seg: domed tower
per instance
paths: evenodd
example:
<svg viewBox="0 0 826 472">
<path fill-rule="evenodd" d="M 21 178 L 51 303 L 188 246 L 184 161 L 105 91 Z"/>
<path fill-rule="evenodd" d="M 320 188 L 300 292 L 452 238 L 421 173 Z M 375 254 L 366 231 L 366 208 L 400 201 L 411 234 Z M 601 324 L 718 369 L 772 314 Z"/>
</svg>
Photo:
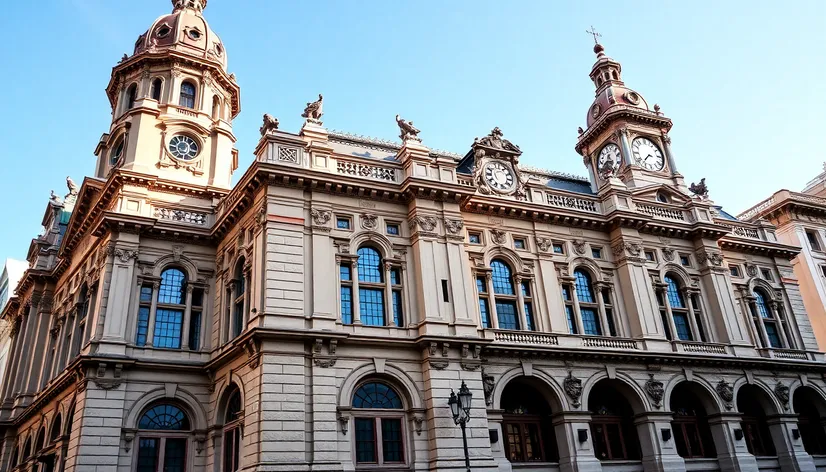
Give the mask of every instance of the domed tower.
<svg viewBox="0 0 826 472">
<path fill-rule="evenodd" d="M 671 120 L 662 114 L 656 104 L 651 108 L 643 96 L 625 85 L 622 79 L 622 68 L 619 62 L 607 56 L 603 46 L 595 41 L 594 51 L 598 57 L 589 74 L 596 89 L 595 97 L 586 117 L 587 129 L 581 130 L 575 150 L 582 155 L 596 189 L 617 178 L 630 188 L 635 188 L 658 185 L 684 186 L 682 176 L 678 174 L 671 154 L 670 139 L 667 134 L 672 125 Z"/>
<path fill-rule="evenodd" d="M 173 12 L 157 19 L 146 32 L 137 39 L 131 56 L 127 55 L 114 67 L 107 90 L 113 117 L 109 132 L 104 134 L 96 150 L 97 162 L 96 177 L 108 178 L 115 169 L 155 175 L 160 179 L 220 189 L 230 189 L 232 172 L 237 168 L 237 152 L 233 147 L 236 139 L 232 132 L 232 121 L 240 111 L 240 89 L 233 74 L 227 73 L 227 52 L 221 40 L 211 29 L 203 16 L 208 0 L 173 0 Z"/>
</svg>

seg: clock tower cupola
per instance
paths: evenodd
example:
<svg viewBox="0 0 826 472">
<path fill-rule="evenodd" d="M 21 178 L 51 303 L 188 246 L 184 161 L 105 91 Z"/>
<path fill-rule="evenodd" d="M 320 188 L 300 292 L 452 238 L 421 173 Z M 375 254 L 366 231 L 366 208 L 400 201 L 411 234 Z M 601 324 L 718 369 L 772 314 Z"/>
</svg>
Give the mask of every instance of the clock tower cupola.
<svg viewBox="0 0 826 472">
<path fill-rule="evenodd" d="M 131 54 L 126 54 L 113 69 L 107 92 L 112 110 L 112 121 L 109 131 L 104 134 L 96 150 L 97 159 L 96 176 L 104 179 L 119 171 L 143 174 L 159 180 L 218 190 L 230 190 L 232 174 L 237 167 L 237 152 L 234 148 L 236 139 L 232 131 L 232 120 L 240 113 L 240 89 L 233 74 L 227 71 L 227 52 L 223 42 L 210 27 L 203 15 L 208 0 L 172 0 L 172 12 L 161 16 L 134 43 Z"/>
<path fill-rule="evenodd" d="M 611 182 L 618 183 L 617 179 L 630 188 L 638 188 L 653 185 L 666 185 L 684 187 L 682 177 L 677 171 L 671 152 L 668 133 L 672 125 L 671 120 L 662 114 L 658 105 L 651 106 L 641 94 L 626 86 L 622 78 L 622 67 L 619 62 L 606 55 L 605 49 L 597 40 L 599 34 L 592 30 L 588 32 L 594 35 L 596 60 L 589 75 L 595 87 L 595 98 L 588 110 L 586 119 L 587 129 L 581 128 L 575 150 L 583 156 L 584 162 L 597 189 Z"/>
</svg>

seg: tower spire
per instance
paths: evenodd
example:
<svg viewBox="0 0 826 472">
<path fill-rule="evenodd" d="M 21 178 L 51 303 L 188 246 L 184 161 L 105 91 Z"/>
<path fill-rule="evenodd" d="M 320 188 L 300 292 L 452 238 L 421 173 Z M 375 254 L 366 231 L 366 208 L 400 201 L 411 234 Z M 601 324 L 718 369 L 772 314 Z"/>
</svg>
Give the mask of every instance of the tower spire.
<svg viewBox="0 0 826 472">
<path fill-rule="evenodd" d="M 204 10 L 206 8 L 208 0 L 172 0 L 173 7 L 174 7 L 173 11 L 177 11 L 182 9 L 189 8 L 193 9 L 199 12 Z"/>
</svg>

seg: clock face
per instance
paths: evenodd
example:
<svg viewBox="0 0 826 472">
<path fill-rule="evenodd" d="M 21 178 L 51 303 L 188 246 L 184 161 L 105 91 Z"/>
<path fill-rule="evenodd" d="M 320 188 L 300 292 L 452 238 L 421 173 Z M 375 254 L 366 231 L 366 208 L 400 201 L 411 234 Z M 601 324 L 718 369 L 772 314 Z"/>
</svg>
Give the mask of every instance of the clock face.
<svg viewBox="0 0 826 472">
<path fill-rule="evenodd" d="M 598 170 L 602 171 L 604 169 L 618 169 L 621 163 L 621 158 L 622 160 L 620 149 L 616 144 L 611 143 L 603 147 L 598 156 Z"/>
<path fill-rule="evenodd" d="M 638 137 L 633 140 L 632 147 L 632 152 L 635 158 L 637 164 L 649 170 L 659 171 L 663 169 L 664 165 L 664 158 L 659 148 L 649 139 L 642 137 Z"/>
<path fill-rule="evenodd" d="M 500 162 L 495 161 L 487 164 L 484 170 L 484 176 L 485 180 L 490 187 L 496 191 L 503 193 L 509 192 L 515 188 L 515 176 L 510 167 Z"/>
<path fill-rule="evenodd" d="M 178 159 L 187 160 L 193 159 L 198 155 L 199 149 L 198 143 L 191 137 L 184 135 L 176 135 L 169 141 L 169 152 Z"/>
</svg>

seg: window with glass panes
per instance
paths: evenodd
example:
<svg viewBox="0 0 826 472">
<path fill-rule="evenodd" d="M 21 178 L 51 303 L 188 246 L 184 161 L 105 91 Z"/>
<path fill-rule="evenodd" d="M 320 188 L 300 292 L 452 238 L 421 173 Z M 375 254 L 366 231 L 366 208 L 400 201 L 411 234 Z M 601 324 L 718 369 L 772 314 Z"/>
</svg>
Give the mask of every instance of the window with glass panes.
<svg viewBox="0 0 826 472">
<path fill-rule="evenodd" d="M 136 472 L 183 472 L 187 471 L 188 446 L 192 428 L 189 419 L 182 409 L 173 404 L 161 403 L 148 408 L 141 417 L 139 421 L 136 441 L 138 445 Z"/>
<path fill-rule="evenodd" d="M 243 435 L 242 431 L 244 414 L 240 390 L 235 384 L 230 386 L 225 394 L 226 402 L 226 409 L 224 414 L 223 443 L 223 472 L 235 472 L 239 470 L 240 466 L 240 454 Z"/>
<path fill-rule="evenodd" d="M 690 342 L 693 338 L 689 320 L 687 307 L 679 283 L 671 276 L 667 275 L 664 279 L 666 286 L 666 298 L 672 313 L 677 339 Z"/>
<path fill-rule="evenodd" d="M 515 330 L 520 329 L 516 294 L 513 283 L 511 269 L 506 263 L 500 260 L 493 260 L 491 263 L 493 291 L 495 296 L 495 307 L 498 324 L 500 329 Z"/>
<path fill-rule="evenodd" d="M 199 350 L 201 342 L 201 334 L 203 313 L 204 301 L 204 288 L 194 288 L 192 293 L 190 319 L 189 322 L 188 345 L 191 350 Z"/>
<path fill-rule="evenodd" d="M 479 299 L 479 306 L 481 322 L 484 328 L 492 328 L 492 324 L 490 314 L 490 300 L 486 281 L 486 277 L 484 275 L 476 277 L 476 286 Z"/>
<path fill-rule="evenodd" d="M 359 303 L 360 317 L 362 324 L 372 326 L 385 326 L 385 288 L 382 259 L 380 253 L 372 247 L 363 247 L 358 250 L 358 263 Z"/>
<path fill-rule="evenodd" d="M 400 396 L 394 389 L 385 383 L 371 381 L 361 385 L 354 394 L 352 403 L 353 411 L 355 451 L 355 460 L 357 465 L 368 465 L 383 466 L 402 465 L 406 463 L 405 446 L 405 415 L 403 404 Z"/>
<path fill-rule="evenodd" d="M 190 108 L 195 108 L 196 91 L 195 87 L 192 83 L 188 82 L 183 82 L 180 88 L 180 92 L 179 105 L 183 107 Z"/>
<path fill-rule="evenodd" d="M 357 258 L 352 261 L 341 258 L 339 265 L 340 305 L 342 324 L 352 324 L 358 320 L 361 324 L 371 326 L 394 326 L 401 327 L 405 325 L 403 274 L 401 263 L 386 261 L 375 247 L 363 246 L 357 252 Z M 357 292 L 357 307 L 353 291 Z"/>
<path fill-rule="evenodd" d="M 538 462 L 556 462 L 558 458 L 558 451 L 556 443 L 555 433 L 551 420 L 553 412 L 540 391 L 536 389 L 528 382 L 517 379 L 508 383 L 501 396 L 503 442 L 506 456 L 511 463 Z"/>
<path fill-rule="evenodd" d="M 247 282 L 244 270 L 244 266 L 245 260 L 242 258 L 237 262 L 234 274 L 234 284 L 231 292 L 232 296 L 232 303 L 231 330 L 232 334 L 231 339 L 240 335 L 244 328 L 245 320 L 245 302 L 247 287 Z"/>
<path fill-rule="evenodd" d="M 770 306 L 766 296 L 761 289 L 753 292 L 754 297 L 754 301 L 751 307 L 755 323 L 759 329 L 761 323 L 765 331 L 766 339 L 762 343 L 768 342 L 768 346 L 764 347 L 782 348 L 783 344 L 778 326 L 778 321 L 775 317 L 773 311 Z"/>
<path fill-rule="evenodd" d="M 390 268 L 391 291 L 393 318 L 393 324 L 398 327 L 402 327 L 404 322 L 403 311 L 403 298 L 402 293 L 401 270 L 397 267 Z"/>
<path fill-rule="evenodd" d="M 151 98 L 157 101 L 160 101 L 161 97 L 162 85 L 163 81 L 159 78 L 153 80 L 151 88 Z"/>
<path fill-rule="evenodd" d="M 599 309 L 597 301 L 594 294 L 590 275 L 581 269 L 574 271 L 575 281 L 575 292 L 579 306 L 580 315 L 582 322 L 583 334 L 590 335 L 602 335 L 603 333 L 599 316 Z"/>
<path fill-rule="evenodd" d="M 186 278 L 183 272 L 176 268 L 170 268 L 163 271 L 157 297 L 157 309 L 156 307 L 153 341 L 153 346 L 157 348 L 164 348 L 177 349 L 181 348 L 181 339 L 184 314 L 185 310 L 185 294 Z"/>
<path fill-rule="evenodd" d="M 600 460 L 638 460 L 640 456 L 639 440 L 634 422 L 634 415 L 630 405 L 620 391 L 608 385 L 604 385 L 600 389 L 597 385 L 592 391 L 589 400 L 589 409 L 591 413 L 591 429 L 595 455 Z"/>
<path fill-rule="evenodd" d="M 566 316 L 570 334 L 578 334 L 577 324 L 575 318 L 575 312 L 571 288 L 570 290 L 570 285 L 566 284 L 562 286 L 562 295 L 565 308 Z"/>
<path fill-rule="evenodd" d="M 524 280 L 520 282 L 523 299 L 526 323 L 527 324 L 526 329 L 532 331 L 537 331 L 537 326 L 533 309 L 533 302 L 531 286 L 531 280 Z"/>
<path fill-rule="evenodd" d="M 349 261 L 341 261 L 339 272 L 340 284 L 340 296 L 341 318 L 343 324 L 353 324 L 353 291 L 352 270 Z"/>
<path fill-rule="evenodd" d="M 682 383 L 673 391 L 671 399 L 671 410 L 673 414 L 671 425 L 678 453 L 682 457 L 687 459 L 700 458 L 715 458 L 716 454 L 705 410 L 696 395 Z"/>
<path fill-rule="evenodd" d="M 138 346 L 145 346 L 147 342 L 148 331 L 153 293 L 153 286 L 150 284 L 145 284 L 140 287 L 138 316 L 135 343 Z"/>
</svg>

